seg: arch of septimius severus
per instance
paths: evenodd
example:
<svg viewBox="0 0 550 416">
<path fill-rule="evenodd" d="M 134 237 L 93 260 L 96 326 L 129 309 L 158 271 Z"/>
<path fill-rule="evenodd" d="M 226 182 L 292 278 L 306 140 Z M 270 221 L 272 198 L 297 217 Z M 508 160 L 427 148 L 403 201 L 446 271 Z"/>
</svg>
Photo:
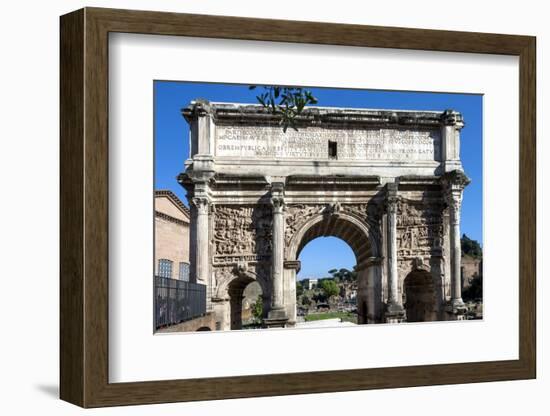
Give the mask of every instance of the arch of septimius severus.
<svg viewBox="0 0 550 416">
<path fill-rule="evenodd" d="M 461 319 L 466 309 L 461 297 L 460 210 L 463 190 L 469 181 L 463 170 L 459 155 L 460 131 L 464 124 L 458 112 L 392 111 L 318 107 L 306 109 L 298 119 L 297 130 L 283 131 L 276 117 L 259 105 L 216 103 L 198 100 L 182 111 L 190 126 L 190 156 L 178 180 L 187 189 L 191 210 L 191 280 L 207 285 L 207 308 L 215 313 L 218 329 L 240 329 L 243 289 L 254 280 L 262 287 L 266 327 L 294 326 L 296 319 L 296 275 L 300 268 L 299 253 L 308 242 L 320 236 L 336 236 L 348 243 L 356 256 L 358 275 L 357 307 L 359 323 L 447 320 Z"/>
</svg>

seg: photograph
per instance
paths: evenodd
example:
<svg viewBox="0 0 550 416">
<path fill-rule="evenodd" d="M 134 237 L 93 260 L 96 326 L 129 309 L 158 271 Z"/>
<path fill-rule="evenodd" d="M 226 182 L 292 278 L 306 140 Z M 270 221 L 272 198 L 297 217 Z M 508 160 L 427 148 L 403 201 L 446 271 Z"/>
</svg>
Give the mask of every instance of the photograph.
<svg viewBox="0 0 550 416">
<path fill-rule="evenodd" d="M 527 18 L 528 10 L 510 8 L 498 19 L 486 19 L 495 8 L 463 7 L 441 14 L 441 7 L 368 7 L 319 9 L 294 2 L 292 7 L 262 14 L 252 7 L 211 10 L 157 6 L 122 9 L 88 7 L 56 14 L 60 30 L 54 36 L 59 57 L 54 80 L 39 83 L 56 94 L 60 107 L 44 105 L 60 128 L 41 122 L 29 123 L 20 83 L 14 84 L 21 100 L 5 101 L 26 110 L 26 121 L 16 126 L 39 127 L 35 142 L 42 143 L 44 131 L 59 132 L 59 152 L 41 152 L 36 160 L 60 161 L 53 173 L 58 187 L 59 256 L 47 256 L 59 266 L 58 299 L 51 315 L 59 325 L 57 360 L 39 360 L 53 368 L 61 400 L 84 408 L 159 405 L 172 409 L 178 402 L 221 403 L 220 411 L 243 413 L 242 403 L 253 400 L 249 410 L 267 412 L 302 409 L 329 414 L 368 403 L 370 408 L 388 412 L 388 393 L 393 411 L 409 413 L 416 407 L 432 415 L 464 396 L 481 412 L 514 408 L 513 399 L 520 379 L 531 404 L 546 386 L 537 383 L 541 294 L 537 282 L 538 236 L 537 177 L 540 83 L 540 49 L 543 24 Z M 29 235 L 42 235 L 37 229 L 21 233 L 21 221 L 12 221 L 29 257 Z M 354 403 L 327 407 L 320 399 L 345 396 L 357 398 Z M 28 194 L 38 201 L 36 191 L 52 194 L 51 187 L 41 185 Z M 39 162 L 27 172 L 43 174 Z M 38 205 L 15 203 L 16 211 Z M 12 181 L 20 188 L 37 181 Z M 31 219 L 37 213 L 7 217 Z M 9 158 L 18 166 L 22 158 Z"/>
<path fill-rule="evenodd" d="M 351 89 L 306 86 L 235 84 L 157 80 L 153 82 L 154 108 L 154 187 L 151 191 L 154 221 L 154 263 L 153 267 L 154 333 L 182 333 L 204 331 L 329 328 L 377 324 L 399 324 L 483 319 L 483 94 Z"/>
</svg>

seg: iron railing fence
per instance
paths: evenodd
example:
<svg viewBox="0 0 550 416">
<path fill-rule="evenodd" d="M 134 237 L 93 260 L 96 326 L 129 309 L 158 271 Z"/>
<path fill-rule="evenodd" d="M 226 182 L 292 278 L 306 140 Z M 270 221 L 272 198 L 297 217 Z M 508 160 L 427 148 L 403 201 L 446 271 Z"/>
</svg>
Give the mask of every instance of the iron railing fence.
<svg viewBox="0 0 550 416">
<path fill-rule="evenodd" d="M 188 282 L 186 281 L 155 276 L 154 281 L 155 311 L 155 328 L 159 328 L 187 321 L 206 314 L 206 285 Z"/>
</svg>

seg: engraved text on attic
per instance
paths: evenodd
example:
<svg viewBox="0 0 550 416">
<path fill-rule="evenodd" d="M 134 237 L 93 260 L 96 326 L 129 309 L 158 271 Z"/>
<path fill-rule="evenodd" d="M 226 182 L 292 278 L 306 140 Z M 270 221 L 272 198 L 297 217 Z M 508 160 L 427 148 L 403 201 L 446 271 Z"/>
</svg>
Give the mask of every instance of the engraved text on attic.
<svg viewBox="0 0 550 416">
<path fill-rule="evenodd" d="M 337 144 L 337 159 L 362 161 L 377 160 L 419 162 L 440 160 L 440 146 L 441 136 L 439 130 L 379 129 L 355 129 L 351 130 L 331 129 L 323 129 L 315 127 L 301 128 L 297 131 L 290 129 L 284 134 L 280 126 L 266 127 L 242 126 L 234 127 L 218 126 L 216 130 L 216 157 L 256 158 L 277 159 L 310 159 L 321 160 L 328 159 L 327 147 L 329 141 Z"/>
</svg>

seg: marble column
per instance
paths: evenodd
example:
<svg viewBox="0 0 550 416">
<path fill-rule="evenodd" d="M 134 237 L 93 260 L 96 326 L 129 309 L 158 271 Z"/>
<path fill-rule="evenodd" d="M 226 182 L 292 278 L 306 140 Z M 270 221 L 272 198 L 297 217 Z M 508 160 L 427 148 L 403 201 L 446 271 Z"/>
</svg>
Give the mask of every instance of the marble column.
<svg viewBox="0 0 550 416">
<path fill-rule="evenodd" d="M 275 198 L 272 200 L 273 206 L 273 224 L 272 247 L 273 250 L 272 265 L 273 295 L 273 309 L 279 309 L 283 307 L 283 265 L 284 233 L 283 203 L 281 198 Z"/>
<path fill-rule="evenodd" d="M 461 252 L 460 229 L 460 210 L 462 195 L 453 195 L 451 204 L 450 205 L 450 218 L 451 226 L 450 230 L 452 266 L 451 273 L 452 278 L 451 293 L 451 301 L 453 305 L 463 303 L 461 295 Z"/>
<path fill-rule="evenodd" d="M 462 299 L 461 258 L 461 243 L 460 220 L 460 213 L 464 186 L 465 187 L 470 181 L 462 171 L 454 171 L 445 177 L 446 187 L 446 198 L 449 210 L 450 231 L 451 281 L 451 297 L 449 307 L 449 312 L 458 315 L 463 315 L 466 310 L 465 304 Z"/>
<path fill-rule="evenodd" d="M 297 313 L 296 290 L 297 273 L 300 271 L 301 263 L 299 260 L 284 260 L 284 273 L 283 277 L 284 283 L 284 291 L 283 296 L 285 308 L 288 319 L 288 326 L 295 326 L 296 322 Z"/>
<path fill-rule="evenodd" d="M 272 267 L 271 271 L 272 285 L 272 306 L 265 324 L 269 326 L 283 326 L 288 319 L 286 312 L 284 301 L 284 283 L 283 279 L 284 269 L 284 224 L 285 226 L 284 212 L 283 183 L 274 183 L 272 186 L 272 194 L 271 199 L 273 220 L 272 231 Z"/>
<path fill-rule="evenodd" d="M 386 322 L 401 322 L 404 318 L 404 311 L 400 294 L 399 296 L 398 283 L 397 250 L 397 204 L 398 200 L 397 191 L 397 184 L 393 183 L 387 183 L 386 207 L 387 209 L 386 215 L 387 221 L 387 262 L 388 284 L 388 295 L 386 317 Z"/>
<path fill-rule="evenodd" d="M 196 209 L 196 246 L 195 250 L 196 272 L 196 279 L 197 283 L 208 284 L 209 280 L 209 266 L 210 262 L 209 253 L 209 212 L 210 204 L 207 197 L 194 197 L 192 201 Z"/>
</svg>

